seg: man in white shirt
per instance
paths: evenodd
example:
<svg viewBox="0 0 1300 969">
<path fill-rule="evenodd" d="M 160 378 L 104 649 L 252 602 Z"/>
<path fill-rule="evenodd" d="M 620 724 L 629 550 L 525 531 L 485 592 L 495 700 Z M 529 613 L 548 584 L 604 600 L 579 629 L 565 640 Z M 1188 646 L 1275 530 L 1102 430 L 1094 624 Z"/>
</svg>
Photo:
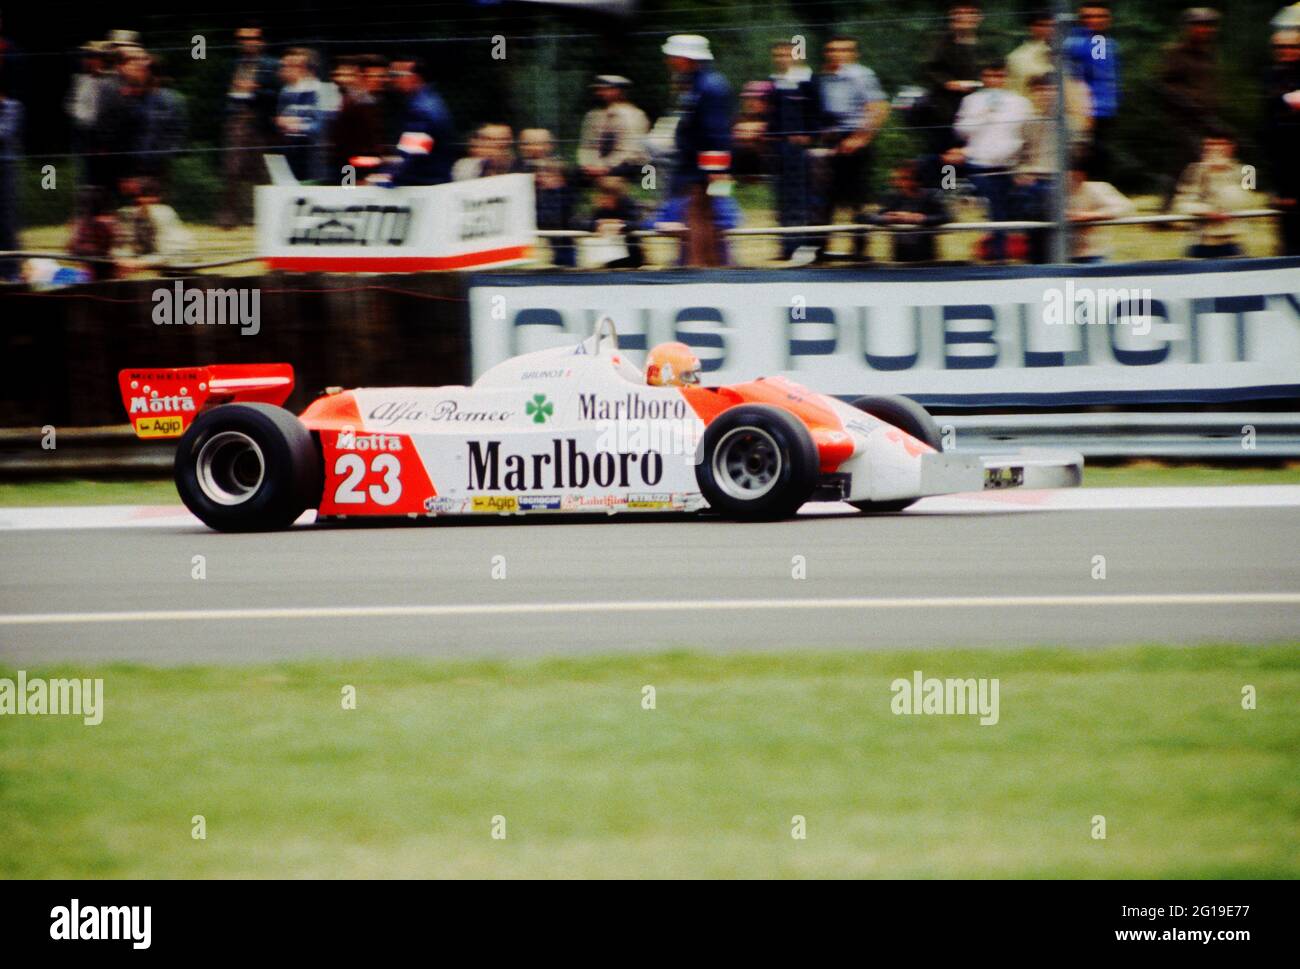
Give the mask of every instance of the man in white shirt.
<svg viewBox="0 0 1300 969">
<path fill-rule="evenodd" d="M 618 75 L 598 75 L 591 87 L 601 106 L 588 112 L 584 117 L 581 129 L 578 162 L 582 174 L 588 179 L 596 179 L 609 175 L 639 179 L 649 158 L 645 142 L 649 129 L 649 122 L 644 112 L 628 100 L 627 93 L 632 81 Z"/>
<path fill-rule="evenodd" d="M 124 179 L 123 189 L 132 202 L 118 212 L 117 237 L 113 253 L 119 273 L 151 270 L 170 265 L 189 256 L 193 247 L 193 237 L 172 207 L 162 203 L 157 180 L 147 177 Z"/>
<path fill-rule="evenodd" d="M 1039 10 L 1031 13 L 1028 21 L 1029 39 L 1018 46 L 1007 56 L 1008 79 L 1006 86 L 1015 93 L 1028 98 L 1030 81 L 1039 75 L 1051 72 L 1056 68 L 1052 48 L 1055 29 L 1054 14 L 1049 10 Z"/>
<path fill-rule="evenodd" d="M 1034 109 L 1029 100 L 1006 89 L 1007 71 L 1005 64 L 995 61 L 982 69 L 982 89 L 966 96 L 961 102 L 954 124 L 954 130 L 965 145 L 944 157 L 947 163 L 965 163 L 971 180 L 980 196 L 986 200 L 991 222 L 1009 221 L 1012 216 L 1013 175 L 1025 143 L 1025 126 L 1034 118 Z M 995 231 L 990 240 L 989 258 L 999 261 L 1005 257 L 1005 233 Z"/>
<path fill-rule="evenodd" d="M 1067 216 L 1072 225 L 1070 237 L 1072 261 L 1078 263 L 1099 263 L 1107 258 L 1108 252 L 1093 223 L 1130 216 L 1135 208 L 1132 202 L 1109 183 L 1089 180 L 1087 172 L 1077 165 L 1071 172 Z"/>
</svg>

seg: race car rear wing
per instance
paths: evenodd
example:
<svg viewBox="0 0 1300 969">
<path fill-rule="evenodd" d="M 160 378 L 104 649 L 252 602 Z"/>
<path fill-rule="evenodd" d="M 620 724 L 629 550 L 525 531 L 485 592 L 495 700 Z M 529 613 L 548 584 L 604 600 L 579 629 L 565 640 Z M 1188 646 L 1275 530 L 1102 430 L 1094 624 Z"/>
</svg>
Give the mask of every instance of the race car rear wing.
<svg viewBox="0 0 1300 969">
<path fill-rule="evenodd" d="M 181 436 L 199 412 L 209 407 L 232 402 L 259 402 L 282 406 L 292 392 L 294 384 L 293 367 L 288 364 L 230 364 L 184 368 L 130 369 L 119 371 L 119 386 L 124 406 L 136 435 L 142 439 L 175 438 Z"/>
</svg>

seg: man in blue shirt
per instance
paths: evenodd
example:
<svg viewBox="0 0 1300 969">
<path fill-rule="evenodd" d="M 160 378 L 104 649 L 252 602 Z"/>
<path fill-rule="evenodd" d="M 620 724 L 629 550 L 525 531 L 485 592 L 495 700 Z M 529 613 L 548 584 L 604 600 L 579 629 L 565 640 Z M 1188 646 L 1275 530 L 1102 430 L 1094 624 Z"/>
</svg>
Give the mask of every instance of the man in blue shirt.
<svg viewBox="0 0 1300 969">
<path fill-rule="evenodd" d="M 832 223 L 838 206 L 848 206 L 850 219 L 856 218 L 869 198 L 872 154 L 871 145 L 889 113 L 889 103 L 875 73 L 858 62 L 858 42 L 850 37 L 838 36 L 825 44 L 823 72 L 817 78 L 823 120 L 822 143 L 828 153 L 822 216 L 825 223 Z M 861 258 L 866 254 L 865 237 L 859 234 L 854 237 L 854 257 Z"/>
<path fill-rule="evenodd" d="M 322 109 L 315 51 L 295 46 L 286 51 L 281 60 L 280 74 L 283 85 L 278 97 L 276 122 L 284 147 L 285 158 L 298 181 L 318 180 L 322 174 L 321 151 Z"/>
<path fill-rule="evenodd" d="M 706 38 L 696 35 L 674 35 L 661 47 L 668 66 L 681 85 L 676 132 L 677 163 L 670 182 L 670 194 L 674 199 L 686 197 L 686 234 L 683 243 L 683 261 L 685 265 L 716 266 L 725 263 L 725 247 L 714 209 L 714 199 L 730 196 L 731 132 L 734 108 L 729 83 L 712 65 L 713 56 Z"/>
<path fill-rule="evenodd" d="M 387 184 L 393 186 L 442 184 L 451 181 L 451 172 L 455 151 L 455 133 L 450 112 L 442 99 L 425 80 L 425 67 L 419 58 L 403 55 L 392 61 L 390 68 L 393 87 L 405 100 L 397 149 L 399 160 L 387 170 Z"/>
<path fill-rule="evenodd" d="M 774 71 L 770 76 L 772 91 L 769 103 L 766 134 L 774 149 L 775 183 L 779 223 L 783 226 L 809 225 L 818 210 L 812 190 L 810 157 L 809 152 L 820 126 L 820 109 L 816 84 L 810 68 L 804 63 L 795 63 L 793 43 L 781 39 L 770 46 Z M 782 252 L 786 259 L 816 252 L 815 240 L 810 237 L 787 235 L 781 237 Z"/>
<path fill-rule="evenodd" d="M 1088 167 L 1095 180 L 1110 181 L 1114 172 L 1114 154 L 1111 142 L 1121 96 L 1118 45 L 1111 33 L 1112 17 L 1109 4 L 1104 2 L 1086 2 L 1079 7 L 1079 22 L 1067 40 L 1066 53 L 1072 67 L 1072 73 L 1087 84 L 1091 97 L 1093 121 L 1092 136 L 1093 144 Z"/>
</svg>

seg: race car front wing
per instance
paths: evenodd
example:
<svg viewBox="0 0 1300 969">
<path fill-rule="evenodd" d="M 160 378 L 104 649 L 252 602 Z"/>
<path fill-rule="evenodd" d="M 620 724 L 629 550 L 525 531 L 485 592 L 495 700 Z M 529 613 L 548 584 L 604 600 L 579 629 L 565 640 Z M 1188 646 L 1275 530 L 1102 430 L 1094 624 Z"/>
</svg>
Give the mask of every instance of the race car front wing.
<svg viewBox="0 0 1300 969">
<path fill-rule="evenodd" d="M 988 455 L 958 452 L 935 452 L 922 455 L 921 494 L 927 496 L 1012 488 L 1045 489 L 1076 487 L 1082 483 L 1084 459 L 1079 452 L 1044 449 L 1025 449 L 1020 451 Z"/>
</svg>

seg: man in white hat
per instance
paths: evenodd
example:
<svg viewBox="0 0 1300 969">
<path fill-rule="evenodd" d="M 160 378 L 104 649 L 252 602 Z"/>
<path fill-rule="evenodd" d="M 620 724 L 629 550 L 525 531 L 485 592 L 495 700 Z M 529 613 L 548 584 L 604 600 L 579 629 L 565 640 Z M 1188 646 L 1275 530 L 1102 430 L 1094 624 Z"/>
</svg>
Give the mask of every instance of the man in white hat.
<svg viewBox="0 0 1300 969">
<path fill-rule="evenodd" d="M 685 200 L 687 234 L 683 242 L 683 261 L 685 265 L 706 266 L 724 265 L 726 259 L 725 241 L 717 225 L 713 201 L 715 197 L 728 195 L 730 190 L 731 136 L 734 106 L 729 83 L 712 65 L 713 58 L 707 38 L 697 35 L 673 35 L 662 47 L 668 67 L 680 83 L 679 120 L 676 129 L 677 164 L 670 183 L 670 196 Z"/>
</svg>

